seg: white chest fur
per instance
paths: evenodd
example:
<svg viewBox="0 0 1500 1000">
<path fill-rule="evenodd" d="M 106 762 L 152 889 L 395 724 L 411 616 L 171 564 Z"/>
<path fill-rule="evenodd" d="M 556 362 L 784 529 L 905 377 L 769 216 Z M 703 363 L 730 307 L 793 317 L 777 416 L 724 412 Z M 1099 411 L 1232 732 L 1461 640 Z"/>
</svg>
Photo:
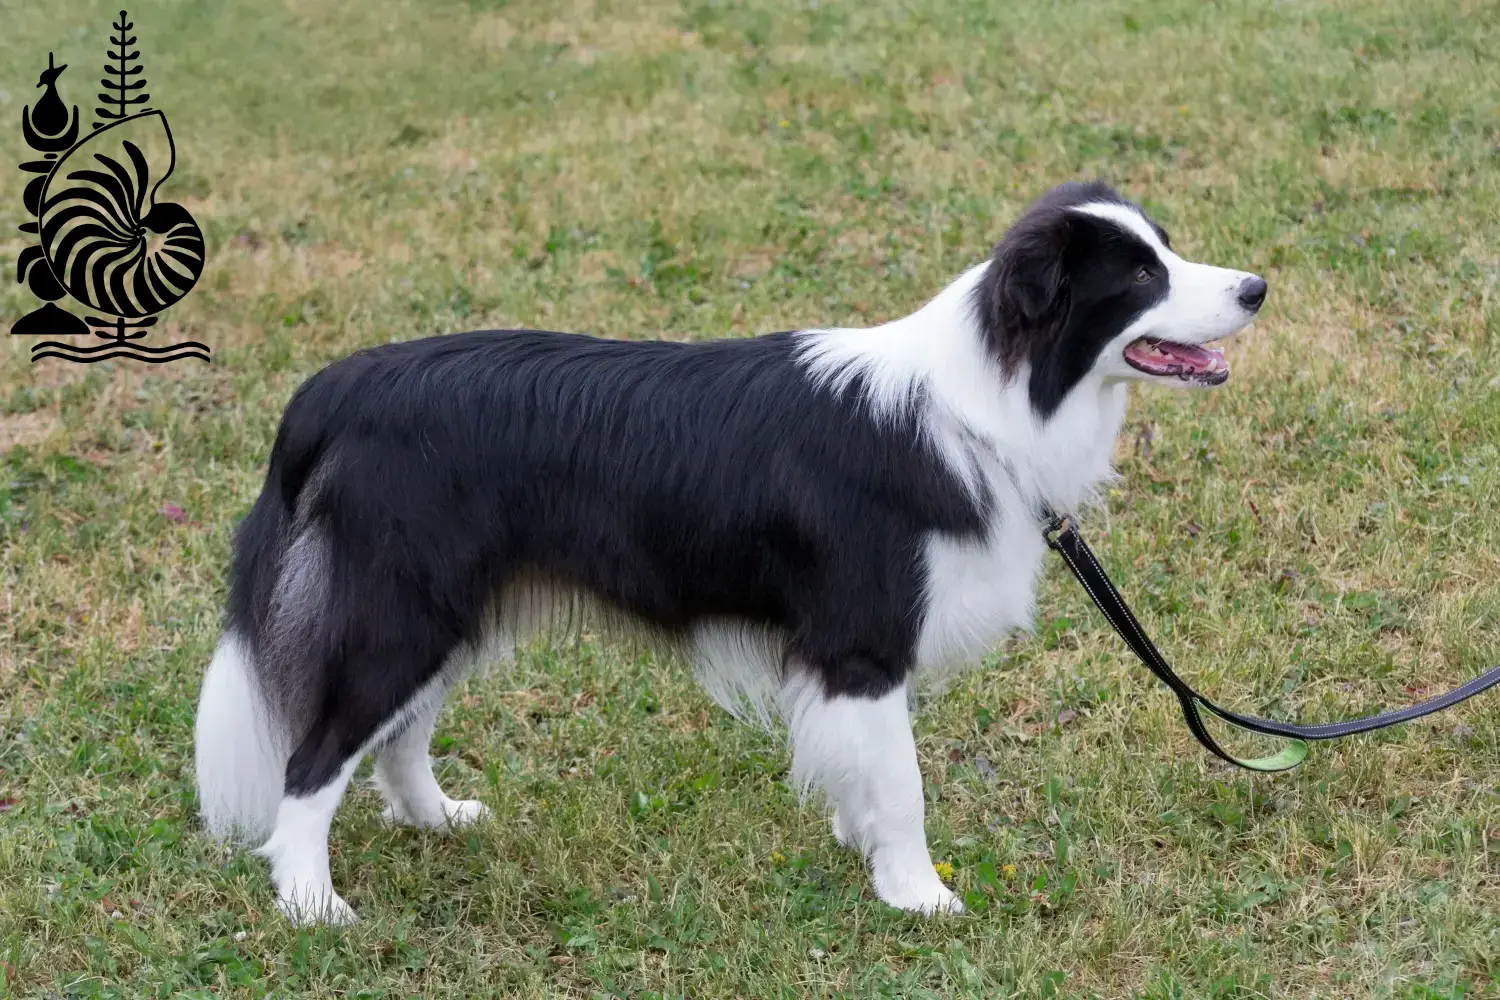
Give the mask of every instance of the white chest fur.
<svg viewBox="0 0 1500 1000">
<path fill-rule="evenodd" d="M 933 533 L 926 545 L 927 575 L 923 624 L 917 647 L 917 670 L 925 674 L 942 674 L 975 663 L 1013 630 L 1029 626 L 1034 610 L 1034 588 L 1047 549 L 1038 518 L 1044 504 L 1058 511 L 1072 511 L 1111 475 L 1110 457 L 1126 404 L 1126 386 L 1118 383 L 1075 394 L 1046 423 L 1038 423 L 1028 408 L 1004 413 L 1006 406 L 983 414 L 979 428 L 971 417 L 960 422 L 949 415 L 932 422 L 938 426 L 963 428 L 957 432 L 983 446 L 969 448 L 965 459 L 956 462 L 970 483 L 981 484 L 994 502 L 986 537 L 977 541 Z M 950 457 L 959 451 L 941 430 L 932 435 Z"/>
<path fill-rule="evenodd" d="M 917 671 L 926 674 L 941 674 L 973 664 L 1013 630 L 1028 625 L 1032 616 L 1034 585 L 1045 551 L 1045 543 L 1030 517 L 1001 516 L 991 522 L 989 538 L 981 542 L 935 535 L 927 541 L 927 571 L 926 606 L 917 649 Z"/>
</svg>

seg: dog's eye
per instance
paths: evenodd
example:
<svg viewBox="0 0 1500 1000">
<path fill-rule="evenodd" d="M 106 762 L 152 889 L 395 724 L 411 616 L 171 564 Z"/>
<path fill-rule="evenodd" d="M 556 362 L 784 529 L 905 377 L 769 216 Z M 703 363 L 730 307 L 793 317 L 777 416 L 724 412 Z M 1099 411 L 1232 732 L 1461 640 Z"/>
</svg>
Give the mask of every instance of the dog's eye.
<svg viewBox="0 0 1500 1000">
<path fill-rule="evenodd" d="M 1155 276 L 1154 272 L 1149 268 L 1144 266 L 1140 268 L 1135 277 L 1136 283 L 1146 283 L 1152 280 Z"/>
</svg>

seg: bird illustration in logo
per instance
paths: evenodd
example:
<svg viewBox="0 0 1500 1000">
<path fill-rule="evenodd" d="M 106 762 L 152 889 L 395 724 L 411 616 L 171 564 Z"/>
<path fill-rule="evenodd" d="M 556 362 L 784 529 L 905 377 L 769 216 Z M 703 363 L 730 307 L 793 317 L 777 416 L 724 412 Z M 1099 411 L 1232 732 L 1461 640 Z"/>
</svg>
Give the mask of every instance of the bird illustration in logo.
<svg viewBox="0 0 1500 1000">
<path fill-rule="evenodd" d="M 210 349 L 195 340 L 160 348 L 139 344 L 162 312 L 182 299 L 199 279 L 206 261 L 202 231 L 184 206 L 155 199 L 157 192 L 175 166 L 175 147 L 164 113 L 143 107 L 149 98 L 126 12 L 121 11 L 106 73 L 92 131 L 79 141 L 78 107 L 69 111 L 56 86 L 67 64 L 58 66 L 52 53 L 37 85 L 45 91 L 34 107 L 23 108 L 22 127 L 26 144 L 43 158 L 22 163 L 21 170 L 38 175 L 25 186 L 22 202 L 32 219 L 19 228 L 38 242 L 25 248 L 18 258 L 17 277 L 44 304 L 13 324 L 11 335 L 59 337 L 95 335 L 105 342 L 88 348 L 51 340 L 34 345 L 31 358 L 56 357 L 87 363 L 123 356 L 156 364 L 191 356 L 208 362 Z M 56 304 L 65 297 L 105 315 L 79 318 Z"/>
</svg>

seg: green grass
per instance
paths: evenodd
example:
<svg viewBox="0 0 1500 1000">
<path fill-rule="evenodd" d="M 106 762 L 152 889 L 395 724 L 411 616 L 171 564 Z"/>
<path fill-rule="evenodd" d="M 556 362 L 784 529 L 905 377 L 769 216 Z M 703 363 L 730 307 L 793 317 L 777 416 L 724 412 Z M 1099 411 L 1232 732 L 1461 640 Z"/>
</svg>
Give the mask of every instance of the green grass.
<svg viewBox="0 0 1500 1000">
<path fill-rule="evenodd" d="M 172 121 L 180 164 L 162 195 L 186 203 L 209 237 L 209 270 L 164 326 L 212 345 L 213 366 L 29 365 L 25 344 L 7 344 L 0 381 L 0 615 L 0 996 L 1437 997 L 1500 996 L 1500 736 L 1495 696 L 1405 728 L 1320 747 L 1300 771 L 1267 779 L 1227 769 L 1198 750 L 1160 690 L 1054 564 L 1041 591 L 1039 627 L 926 703 L 917 720 L 933 848 L 971 904 L 968 916 L 924 922 L 876 902 L 859 860 L 836 848 L 817 809 L 797 804 L 780 739 L 732 723 L 670 665 L 591 645 L 537 651 L 455 696 L 432 748 L 445 786 L 494 806 L 498 821 L 450 838 L 380 827 L 374 792 L 352 791 L 334 827 L 334 880 L 364 919 L 350 931 L 294 930 L 276 916 L 264 865 L 214 847 L 197 828 L 190 762 L 193 698 L 216 636 L 230 533 L 257 493 L 280 408 L 302 377 L 353 347 L 492 324 L 704 339 L 818 324 L 867 324 L 908 312 L 983 253 L 1027 199 L 1066 177 L 1102 175 L 1151 208 L 1190 257 L 1265 273 L 1273 291 L 1260 323 L 1230 348 L 1236 376 L 1216 393 L 1137 392 L 1118 456 L 1122 479 L 1087 529 L 1170 657 L 1210 694 L 1238 708 L 1320 720 L 1370 711 L 1458 682 L 1500 657 L 1500 8 L 1480 0 L 999 3 L 994 0 L 511 3 L 309 2 L 132 6 L 153 101 Z M 9 5 L 0 34 L 0 165 L 27 159 L 16 121 L 50 49 L 70 65 L 61 86 L 88 116 L 113 6 L 70 2 Z M 0 185 L 0 272 L 14 274 L 24 175 L 6 166 Z M 0 287 L 5 327 L 34 302 L 10 283 Z"/>
</svg>

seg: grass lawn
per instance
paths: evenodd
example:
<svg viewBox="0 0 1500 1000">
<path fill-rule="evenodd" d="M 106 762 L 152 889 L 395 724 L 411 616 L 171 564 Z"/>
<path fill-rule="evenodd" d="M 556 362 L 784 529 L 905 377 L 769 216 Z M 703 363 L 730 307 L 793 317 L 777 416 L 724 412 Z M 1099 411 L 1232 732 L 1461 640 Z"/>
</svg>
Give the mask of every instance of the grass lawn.
<svg viewBox="0 0 1500 1000">
<path fill-rule="evenodd" d="M 132 8 L 152 100 L 171 120 L 179 162 L 161 197 L 186 204 L 208 236 L 209 269 L 149 342 L 206 341 L 213 364 L 29 364 L 26 343 L 6 343 L 0 365 L 0 997 L 291 996 L 324 997 L 1447 997 L 1500 995 L 1500 708 L 1496 695 L 1405 728 L 1318 747 L 1300 771 L 1258 778 L 1216 763 L 1190 739 L 1172 698 L 1136 664 L 1057 563 L 1049 563 L 1037 627 L 925 702 L 917 718 L 933 849 L 971 905 L 964 917 L 923 921 L 875 901 L 860 860 L 836 848 L 818 808 L 797 803 L 780 737 L 734 724 L 669 663 L 590 642 L 534 651 L 457 693 L 432 748 L 449 793 L 487 800 L 498 819 L 453 838 L 381 827 L 373 790 L 352 790 L 333 830 L 334 881 L 364 919 L 349 931 L 294 930 L 275 914 L 265 865 L 210 843 L 195 820 L 191 728 L 199 679 L 215 642 L 231 532 L 258 492 L 279 412 L 297 383 L 328 360 L 363 345 L 492 325 L 703 339 L 815 325 L 868 325 L 909 312 L 986 251 L 1024 202 L 1060 179 L 1101 175 L 1149 207 L 1188 257 L 1264 273 L 1272 296 L 1256 327 L 1229 347 L 1235 377 L 1212 394 L 1137 391 L 1117 456 L 1122 479 L 1086 528 L 1170 657 L 1215 698 L 1245 710 L 1324 720 L 1406 703 L 1500 660 L 1500 7 L 1480 0 L 1091 0 L 1063 5 L 986 0 L 582 1 L 146 3 Z M 0 22 L 0 324 L 36 305 L 10 278 L 23 247 L 21 111 L 50 50 L 70 66 L 59 85 L 88 122 L 115 4 L 10 3 Z"/>
</svg>

